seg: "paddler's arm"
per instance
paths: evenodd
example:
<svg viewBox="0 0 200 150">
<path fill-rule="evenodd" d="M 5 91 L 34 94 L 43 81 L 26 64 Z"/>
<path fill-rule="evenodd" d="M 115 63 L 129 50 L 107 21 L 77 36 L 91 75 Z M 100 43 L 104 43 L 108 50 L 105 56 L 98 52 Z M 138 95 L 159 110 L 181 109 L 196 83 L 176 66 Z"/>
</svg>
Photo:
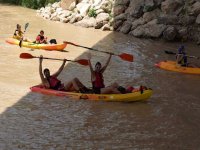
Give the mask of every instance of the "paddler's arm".
<svg viewBox="0 0 200 150">
<path fill-rule="evenodd" d="M 102 73 L 105 71 L 110 62 L 111 58 L 113 54 L 114 53 L 107 53 L 110 54 L 110 55 L 104 67 L 102 67 L 101 72 Z"/>
<path fill-rule="evenodd" d="M 40 76 L 43 86 L 46 86 L 44 87 L 49 88 L 50 86 L 44 77 L 43 73 L 42 72 L 42 66 L 43 56 L 41 55 L 39 59 L 39 72 Z"/>
<path fill-rule="evenodd" d="M 95 72 L 94 71 L 91 63 L 91 53 L 88 53 L 87 55 L 88 59 L 88 63 L 90 68 L 91 73 Z"/>
<path fill-rule="evenodd" d="M 57 77 L 62 71 L 64 68 L 65 64 L 67 60 L 65 59 L 64 58 L 63 63 L 57 72 L 52 75 L 53 76 Z"/>
</svg>

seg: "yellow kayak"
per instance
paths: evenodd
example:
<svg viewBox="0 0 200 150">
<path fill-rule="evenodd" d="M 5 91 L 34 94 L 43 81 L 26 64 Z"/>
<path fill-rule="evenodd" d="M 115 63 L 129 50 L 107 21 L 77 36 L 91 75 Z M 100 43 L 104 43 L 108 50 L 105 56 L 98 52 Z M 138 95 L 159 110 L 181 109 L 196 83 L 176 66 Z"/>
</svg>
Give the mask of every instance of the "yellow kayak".
<svg viewBox="0 0 200 150">
<path fill-rule="evenodd" d="M 22 43 L 22 47 L 30 48 L 32 49 L 36 49 L 51 50 L 49 51 L 53 50 L 62 51 L 67 45 L 67 43 L 57 44 L 38 44 L 30 42 L 27 42 L 23 41 Z M 20 41 L 16 39 L 12 38 L 8 38 L 7 40 L 6 38 L 6 42 L 10 44 L 19 45 L 19 43 Z"/>
<path fill-rule="evenodd" d="M 159 62 L 158 64 L 155 64 L 155 66 L 160 68 L 163 69 L 171 71 L 179 72 L 182 73 L 195 74 L 199 75 L 200 73 L 200 68 L 185 67 L 177 66 L 175 61 L 161 61 L 163 62 Z"/>
<path fill-rule="evenodd" d="M 144 90 L 142 94 L 140 91 L 139 91 L 131 93 L 123 94 L 87 94 L 70 92 L 60 91 L 50 89 L 46 89 L 39 85 L 38 85 L 30 88 L 32 92 L 42 93 L 43 94 L 47 95 L 62 96 L 70 98 L 79 100 L 82 99 L 87 100 L 100 101 L 123 102 L 128 102 L 139 101 L 146 100 L 150 98 L 153 92 L 152 90 L 148 89 L 149 90 Z"/>
</svg>

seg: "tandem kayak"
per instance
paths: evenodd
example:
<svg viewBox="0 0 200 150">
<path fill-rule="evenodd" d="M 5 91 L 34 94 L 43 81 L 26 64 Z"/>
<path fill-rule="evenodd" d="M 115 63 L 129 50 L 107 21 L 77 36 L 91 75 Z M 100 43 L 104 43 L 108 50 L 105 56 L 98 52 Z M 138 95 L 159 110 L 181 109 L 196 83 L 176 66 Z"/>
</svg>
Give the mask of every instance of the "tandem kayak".
<svg viewBox="0 0 200 150">
<path fill-rule="evenodd" d="M 155 65 L 155 66 L 160 68 L 163 69 L 167 70 L 172 71 L 183 73 L 194 74 L 200 75 L 200 68 L 185 67 L 177 66 L 175 61 L 164 61 L 160 62 L 156 64 Z"/>
<path fill-rule="evenodd" d="M 23 41 L 22 43 L 22 47 L 30 48 L 32 49 L 36 49 L 51 50 L 49 51 L 53 50 L 62 51 L 67 45 L 67 43 L 57 44 L 38 44 L 30 42 L 27 42 Z M 12 38 L 8 38 L 7 40 L 6 38 L 6 42 L 10 44 L 19 45 L 19 43 L 20 41 L 16 39 Z"/>
<path fill-rule="evenodd" d="M 41 94 L 50 95 L 66 97 L 78 100 L 82 99 L 87 100 L 100 101 L 123 102 L 130 102 L 137 101 L 146 100 L 151 97 L 152 93 L 152 90 L 148 89 L 149 90 L 144 90 L 142 94 L 140 91 L 132 92 L 134 93 L 120 94 L 87 94 L 71 92 L 59 91 L 50 89 L 46 89 L 43 87 L 39 85 L 38 85 L 30 88 L 32 92 L 41 93 Z"/>
</svg>

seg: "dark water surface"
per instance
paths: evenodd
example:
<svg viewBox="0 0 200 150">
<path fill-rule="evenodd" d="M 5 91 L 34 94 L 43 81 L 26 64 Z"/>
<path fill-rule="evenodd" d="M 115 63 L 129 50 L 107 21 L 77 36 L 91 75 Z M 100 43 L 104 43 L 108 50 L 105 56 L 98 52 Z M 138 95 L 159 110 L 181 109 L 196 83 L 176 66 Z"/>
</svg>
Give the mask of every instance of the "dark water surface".
<svg viewBox="0 0 200 150">
<path fill-rule="evenodd" d="M 168 149 L 176 149 L 185 150 L 200 149 L 200 92 L 199 88 L 200 82 L 200 76 L 196 75 L 188 75 L 161 70 L 154 67 L 154 63 L 164 60 L 173 60 L 174 56 L 168 55 L 163 52 L 165 50 L 175 50 L 181 43 L 167 43 L 160 41 L 137 39 L 130 36 L 114 32 L 103 32 L 99 30 L 81 28 L 66 24 L 44 20 L 40 17 L 36 16 L 36 12 L 33 10 L 12 6 L 0 5 L 0 114 L 0 149 L 4 150 L 17 149 L 44 149 L 58 150 L 65 149 L 157 149 L 161 150 Z M 146 85 L 150 87 L 154 90 L 154 95 L 147 102 L 126 103 L 79 101 L 64 98 L 42 95 L 30 92 L 29 87 L 38 84 L 40 80 L 38 72 L 38 59 L 25 60 L 19 59 L 19 53 L 26 52 L 36 56 L 43 55 L 47 57 L 66 58 L 70 59 L 81 58 L 86 58 L 87 50 L 70 46 L 66 48 L 67 52 L 51 52 L 39 50 L 31 51 L 28 49 L 10 45 L 5 43 L 5 38 L 12 36 L 15 27 L 18 22 L 23 25 L 27 22 L 31 23 L 27 30 L 26 36 L 32 39 L 36 36 L 40 29 L 44 30 L 49 39 L 54 37 L 60 42 L 66 40 L 87 46 L 119 53 L 125 52 L 133 54 L 136 57 L 134 63 L 128 63 L 114 56 L 104 75 L 106 85 L 116 81 L 124 86 L 129 85 Z M 68 63 L 65 68 L 60 77 L 63 80 L 68 80 L 74 77 L 78 77 L 85 84 L 89 86 L 90 78 L 89 68 L 78 65 L 79 64 Z M 200 56 L 199 47 L 191 43 L 187 43 L 186 46 L 189 54 L 193 55 Z M 49 67 L 52 72 L 57 70 L 62 62 L 44 60 L 44 66 Z M 104 62 L 108 56 L 104 54 L 92 52 L 93 62 L 99 61 Z M 198 61 L 190 60 L 198 63 Z"/>
</svg>

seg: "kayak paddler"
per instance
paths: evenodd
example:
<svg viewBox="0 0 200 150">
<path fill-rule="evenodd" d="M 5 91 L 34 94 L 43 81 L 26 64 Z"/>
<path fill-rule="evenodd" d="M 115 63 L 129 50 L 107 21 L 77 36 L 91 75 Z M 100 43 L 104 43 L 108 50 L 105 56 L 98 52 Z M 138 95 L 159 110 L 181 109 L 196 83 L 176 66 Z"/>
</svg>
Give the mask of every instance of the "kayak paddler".
<svg viewBox="0 0 200 150">
<path fill-rule="evenodd" d="M 88 53 L 88 58 L 91 74 L 91 79 L 93 92 L 96 94 L 115 94 L 126 93 L 126 89 L 120 86 L 116 83 L 114 83 L 109 86 L 105 87 L 104 83 L 104 79 L 103 74 L 110 62 L 112 55 L 112 53 L 109 53 L 110 55 L 106 63 L 102 68 L 102 66 L 100 62 L 98 62 L 95 64 L 95 68 L 93 69 L 91 62 L 91 55 L 92 54 Z"/>
<path fill-rule="evenodd" d="M 176 60 L 177 64 L 181 66 L 186 67 L 188 66 L 188 60 L 186 54 L 184 45 L 181 45 L 178 50 L 178 52 L 176 56 Z"/>
<path fill-rule="evenodd" d="M 42 84 L 45 88 L 50 89 L 62 91 L 74 91 L 74 90 L 78 92 L 84 93 L 88 92 L 89 89 L 88 89 L 80 82 L 78 78 L 75 78 L 70 81 L 63 83 L 57 78 L 63 70 L 66 62 L 68 60 L 64 59 L 62 64 L 58 71 L 51 75 L 50 76 L 50 72 L 48 68 L 46 68 L 43 70 L 42 71 L 42 66 L 43 56 L 41 55 L 39 59 L 39 72 L 42 83 Z"/>
</svg>

